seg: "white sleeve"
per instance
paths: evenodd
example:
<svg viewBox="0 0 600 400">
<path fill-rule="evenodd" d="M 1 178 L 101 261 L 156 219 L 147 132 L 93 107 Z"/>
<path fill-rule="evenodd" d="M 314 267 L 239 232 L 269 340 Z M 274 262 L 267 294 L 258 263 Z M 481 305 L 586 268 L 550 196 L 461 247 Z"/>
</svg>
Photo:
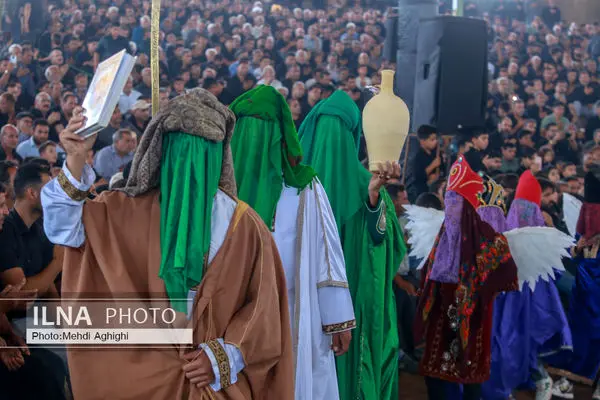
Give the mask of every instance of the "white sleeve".
<svg viewBox="0 0 600 400">
<path fill-rule="evenodd" d="M 209 342 L 200 344 L 200 348 L 205 351 L 211 363 L 215 377 L 215 381 L 209 385 L 216 392 L 237 382 L 237 376 L 243 369 L 245 365 L 241 352 L 237 347 L 231 344 L 226 343 L 220 338 Z M 219 360 L 223 361 L 220 364 Z"/>
<path fill-rule="evenodd" d="M 43 187 L 41 195 L 43 210 L 43 215 L 44 229 L 48 238 L 52 243 L 76 248 L 81 246 L 85 240 L 85 234 L 82 219 L 83 206 L 85 200 L 78 201 L 71 198 L 65 191 L 58 178 L 54 178 L 47 184 Z M 85 165 L 82 175 L 82 181 L 80 182 L 75 179 L 68 169 L 65 164 L 62 169 L 62 173 L 70 185 L 75 189 L 86 193 L 92 185 L 95 179 L 95 174 L 91 166 Z"/>
<path fill-rule="evenodd" d="M 347 281 L 345 261 L 336 223 L 325 191 L 319 182 L 315 179 L 313 186 L 317 222 L 315 236 L 320 239 L 317 246 L 318 251 L 315 257 L 319 265 L 318 292 L 321 320 L 324 333 L 330 334 L 351 329 L 356 325 L 352 301 Z M 307 201 L 306 206 L 312 208 L 312 202 Z"/>
<path fill-rule="evenodd" d="M 318 294 L 320 311 L 323 330 L 324 334 L 332 334 L 349 330 L 354 329 L 356 324 L 351 296 L 348 287 L 343 287 L 327 286 L 318 288 Z"/>
</svg>

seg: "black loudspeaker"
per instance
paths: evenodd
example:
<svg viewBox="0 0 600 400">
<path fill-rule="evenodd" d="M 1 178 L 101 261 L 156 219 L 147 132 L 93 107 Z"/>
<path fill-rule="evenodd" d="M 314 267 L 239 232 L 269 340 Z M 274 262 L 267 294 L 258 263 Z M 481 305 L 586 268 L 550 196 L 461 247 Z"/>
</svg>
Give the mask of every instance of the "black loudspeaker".
<svg viewBox="0 0 600 400">
<path fill-rule="evenodd" d="M 397 53 L 398 49 L 397 41 L 398 19 L 398 15 L 394 11 L 390 11 L 387 15 L 385 23 L 386 38 L 385 38 L 382 55 L 383 59 L 394 62 L 396 62 Z"/>
<path fill-rule="evenodd" d="M 413 115 L 414 122 L 412 126 L 416 129 L 423 124 L 435 125 L 440 133 L 447 134 L 454 133 L 458 126 L 483 127 L 485 122 L 485 110 L 487 95 L 487 24 L 482 20 L 458 17 L 446 16 L 422 20 L 419 29 L 417 44 L 417 71 L 415 83 Z"/>
</svg>

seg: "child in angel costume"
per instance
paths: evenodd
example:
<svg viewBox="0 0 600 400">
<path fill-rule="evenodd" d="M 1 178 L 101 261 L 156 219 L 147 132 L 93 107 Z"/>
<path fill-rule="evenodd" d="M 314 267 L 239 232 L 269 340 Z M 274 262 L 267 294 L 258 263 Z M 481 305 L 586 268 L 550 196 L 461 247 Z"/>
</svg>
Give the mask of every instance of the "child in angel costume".
<svg viewBox="0 0 600 400">
<path fill-rule="evenodd" d="M 481 384 L 488 380 L 490 373 L 492 334 L 493 304 L 495 296 L 501 292 L 518 290 L 526 282 L 533 284 L 540 278 L 547 280 L 553 273 L 551 264 L 561 265 L 561 257 L 569 255 L 565 249 L 572 245 L 572 238 L 554 229 L 541 227 L 516 229 L 503 234 L 498 232 L 481 218 L 477 212 L 484 187 L 482 178 L 472 170 L 464 158 L 460 156 L 452 166 L 448 182 L 444 212 L 412 206 L 406 208 L 410 222 L 406 226 L 411 233 L 412 255 L 423 259 L 422 282 L 415 326 L 415 336 L 425 338 L 425 351 L 420 366 L 420 372 L 426 377 L 429 399 L 442 400 L 446 398 L 447 383 L 463 384 L 463 398 L 477 400 L 481 399 Z M 547 247 L 546 255 L 551 254 L 555 262 L 550 264 L 531 262 L 531 249 Z"/>
</svg>

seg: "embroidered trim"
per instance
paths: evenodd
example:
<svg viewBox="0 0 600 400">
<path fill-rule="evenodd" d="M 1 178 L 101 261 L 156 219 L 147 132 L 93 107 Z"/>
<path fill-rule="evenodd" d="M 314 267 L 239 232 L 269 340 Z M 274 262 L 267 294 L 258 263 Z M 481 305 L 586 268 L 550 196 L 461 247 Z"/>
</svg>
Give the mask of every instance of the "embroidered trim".
<svg viewBox="0 0 600 400">
<path fill-rule="evenodd" d="M 386 205 L 384 204 L 382 199 L 382 209 L 378 218 L 378 221 L 376 227 L 377 231 L 381 234 L 385 234 L 386 232 L 387 223 L 386 216 Z"/>
<path fill-rule="evenodd" d="M 236 229 L 242 217 L 248 209 L 249 208 L 248 204 L 245 203 L 241 201 L 238 201 L 238 203 L 233 215 L 231 223 L 233 223 L 233 227 L 232 231 L 233 233 Z"/>
<path fill-rule="evenodd" d="M 63 190 L 72 200 L 77 201 L 84 201 L 88 196 L 89 191 L 83 191 L 76 188 L 69 180 L 62 169 L 57 177 L 58 182 Z"/>
<path fill-rule="evenodd" d="M 349 288 L 348 282 L 330 280 L 326 280 L 317 284 L 317 289 L 325 287 L 334 287 Z"/>
<path fill-rule="evenodd" d="M 222 345 L 216 340 L 209 340 L 206 344 L 213 353 L 217 362 L 218 368 L 219 368 L 221 389 L 225 389 L 231 385 L 231 373 L 229 361 L 228 357 L 226 352 Z"/>
<path fill-rule="evenodd" d="M 294 310 L 293 343 L 294 360 L 297 360 L 297 356 L 299 340 L 300 305 L 300 295 L 302 283 L 300 277 L 301 252 L 302 244 L 302 234 L 304 223 L 304 210 L 306 201 L 307 191 L 305 189 L 300 193 L 297 218 L 296 251 L 295 257 L 297 266 L 295 273 L 295 287 Z M 295 380 L 296 364 L 294 361 L 294 378 Z"/>
<path fill-rule="evenodd" d="M 381 209 L 383 202 L 384 204 L 383 198 L 382 200 L 380 196 L 379 203 L 379 205 L 374 209 L 372 208 L 368 201 L 365 201 L 364 203 L 368 211 L 372 213 L 378 213 Z"/>
<path fill-rule="evenodd" d="M 350 329 L 354 329 L 356 326 L 356 320 L 350 320 L 352 321 L 347 321 L 340 323 L 328 325 L 324 325 L 322 326 L 324 334 L 328 334 L 335 333 L 345 331 Z"/>
</svg>

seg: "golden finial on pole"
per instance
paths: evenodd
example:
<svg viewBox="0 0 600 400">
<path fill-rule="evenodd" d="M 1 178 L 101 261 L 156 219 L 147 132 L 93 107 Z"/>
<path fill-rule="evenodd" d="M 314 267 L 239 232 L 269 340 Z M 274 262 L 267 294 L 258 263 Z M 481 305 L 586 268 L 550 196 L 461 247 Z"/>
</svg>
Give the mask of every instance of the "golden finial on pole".
<svg viewBox="0 0 600 400">
<path fill-rule="evenodd" d="M 160 18 L 161 0 L 152 0 L 151 17 L 151 44 L 150 57 L 151 79 L 152 101 L 152 114 L 154 115 L 159 111 L 160 88 L 160 73 L 159 52 L 160 30 Z"/>
</svg>

